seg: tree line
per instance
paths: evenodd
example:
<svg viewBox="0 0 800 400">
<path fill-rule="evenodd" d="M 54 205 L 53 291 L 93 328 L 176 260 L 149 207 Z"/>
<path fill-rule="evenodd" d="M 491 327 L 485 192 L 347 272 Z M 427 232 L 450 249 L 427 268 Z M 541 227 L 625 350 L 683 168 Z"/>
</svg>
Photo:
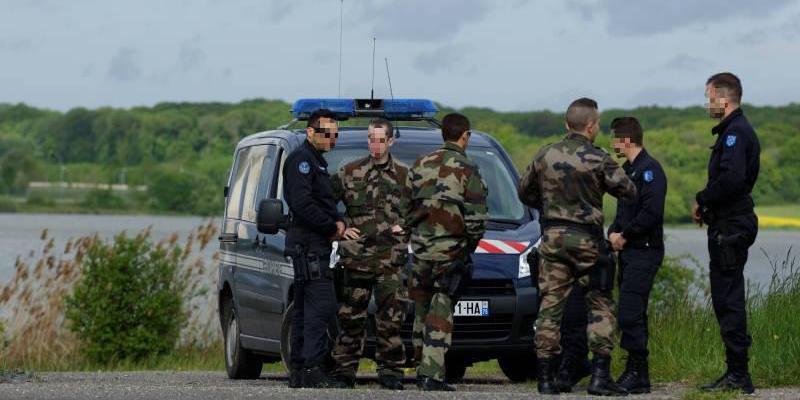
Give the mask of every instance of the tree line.
<svg viewBox="0 0 800 400">
<path fill-rule="evenodd" d="M 0 104 L 0 195 L 24 196 L 30 181 L 67 181 L 147 185 L 150 189 L 138 206 L 148 210 L 219 216 L 223 204 L 221 190 L 227 177 L 235 144 L 249 134 L 272 129 L 290 120 L 290 104 L 281 101 L 254 99 L 235 103 L 161 103 L 151 107 L 85 109 L 76 108 L 63 112 L 41 109 L 22 104 Z M 703 186 L 709 148 L 713 141 L 710 130 L 714 123 L 701 107 L 672 108 L 664 107 L 640 107 L 629 110 L 604 110 L 602 126 L 607 133 L 610 121 L 616 116 L 627 115 L 638 117 L 645 130 L 645 145 L 664 165 L 669 179 L 666 217 L 669 222 L 687 222 L 687 211 L 695 192 Z M 759 205 L 797 203 L 800 196 L 800 157 L 795 156 L 800 150 L 800 103 L 777 107 L 744 106 L 745 113 L 758 131 L 762 146 L 762 172 L 754 193 Z M 564 131 L 563 114 L 549 111 L 500 112 L 485 108 L 468 107 L 458 110 L 469 117 L 477 129 L 490 133 L 509 151 L 518 169 L 522 171 L 541 145 L 557 140 Z M 609 136 L 605 135 L 598 138 L 598 145 L 609 148 Z M 440 105 L 441 115 L 454 109 Z"/>
</svg>

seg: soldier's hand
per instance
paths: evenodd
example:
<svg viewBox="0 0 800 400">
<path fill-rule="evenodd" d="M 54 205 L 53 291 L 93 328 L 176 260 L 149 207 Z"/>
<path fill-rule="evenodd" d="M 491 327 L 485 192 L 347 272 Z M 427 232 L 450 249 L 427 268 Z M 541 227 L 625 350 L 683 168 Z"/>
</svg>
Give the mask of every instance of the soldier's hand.
<svg viewBox="0 0 800 400">
<path fill-rule="evenodd" d="M 396 224 L 397 225 L 392 226 L 391 229 L 393 235 L 404 235 L 405 233 L 404 229 L 400 226 Z"/>
<path fill-rule="evenodd" d="M 692 215 L 693 222 L 697 224 L 697 225 L 701 227 L 703 226 L 703 222 L 702 217 L 700 211 L 700 205 L 695 202 L 693 206 Z"/>
<path fill-rule="evenodd" d="M 347 240 L 354 240 L 360 238 L 361 231 L 356 228 L 352 228 L 352 227 L 346 229 L 343 234 L 343 238 Z"/>
</svg>

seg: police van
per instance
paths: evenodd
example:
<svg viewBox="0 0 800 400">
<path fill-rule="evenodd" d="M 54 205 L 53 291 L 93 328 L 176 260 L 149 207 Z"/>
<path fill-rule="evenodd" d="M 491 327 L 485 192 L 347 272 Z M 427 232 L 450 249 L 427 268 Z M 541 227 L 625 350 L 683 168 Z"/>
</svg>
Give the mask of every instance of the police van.
<svg viewBox="0 0 800 400">
<path fill-rule="evenodd" d="M 228 376 L 235 379 L 258 378 L 264 363 L 282 360 L 288 366 L 293 290 L 293 267 L 284 253 L 288 208 L 283 200 L 283 166 L 288 155 L 306 140 L 304 120 L 321 107 L 333 111 L 340 122 L 339 137 L 333 150 L 324 154 L 332 174 L 348 162 L 368 155 L 367 124 L 370 117 L 385 117 L 396 125 L 396 141 L 391 151 L 394 158 L 412 167 L 417 158 L 443 145 L 439 122 L 434 118 L 438 110 L 433 101 L 420 99 L 300 99 L 291 108 L 293 121 L 275 130 L 253 134 L 241 140 L 237 145 L 228 181 L 224 189 L 225 213 L 221 224 L 218 293 L 218 308 L 224 339 L 224 356 Z M 452 344 L 446 359 L 447 380 L 454 383 L 463 377 L 468 366 L 480 361 L 496 359 L 505 375 L 515 383 L 535 377 L 534 324 L 539 304 L 538 291 L 532 277 L 536 277 L 535 247 L 540 243 L 540 229 L 535 210 L 529 209 L 518 200 L 516 188 L 519 176 L 506 152 L 490 135 L 474 130 L 466 153 L 479 167 L 488 190 L 489 219 L 486 232 L 473 255 L 474 269 L 472 279 L 455 306 Z M 401 332 L 410 360 L 414 357 L 411 342 L 413 303 L 409 302 L 409 311 Z M 374 355 L 374 320 L 370 316 L 365 355 Z M 336 327 L 334 323 L 329 330 L 330 337 L 335 339 Z M 368 309 L 374 314 L 374 300 Z"/>
</svg>

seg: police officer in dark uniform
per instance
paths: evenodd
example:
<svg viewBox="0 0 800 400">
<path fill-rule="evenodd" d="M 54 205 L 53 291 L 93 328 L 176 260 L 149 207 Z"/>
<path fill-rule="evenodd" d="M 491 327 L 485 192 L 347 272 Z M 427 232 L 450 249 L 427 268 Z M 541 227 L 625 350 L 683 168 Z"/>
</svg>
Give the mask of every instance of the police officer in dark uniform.
<svg viewBox="0 0 800 400">
<path fill-rule="evenodd" d="M 711 76 L 706 83 L 707 108 L 711 117 L 722 121 L 711 130 L 717 137 L 712 149 L 708 169 L 708 180 L 705 188 L 697 193 L 693 213 L 693 220 L 699 225 L 708 224 L 708 246 L 710 258 L 710 286 L 714 311 L 720 326 L 720 331 L 726 350 L 727 371 L 713 383 L 703 386 L 703 390 L 736 390 L 749 394 L 755 392 L 748 370 L 748 350 L 752 341 L 747 329 L 743 270 L 747 260 L 749 247 L 755 242 L 758 225 L 751 193 L 759 172 L 760 145 L 756 133 L 740 108 L 742 93 L 741 81 L 735 75 L 726 72 Z"/>
<path fill-rule="evenodd" d="M 618 202 L 615 220 L 609 228 L 609 239 L 614 249 L 619 252 L 619 281 L 618 322 L 621 332 L 621 347 L 628 352 L 627 366 L 616 382 L 630 393 L 649 393 L 651 389 L 648 364 L 648 320 L 647 311 L 650 293 L 657 272 L 664 259 L 663 218 L 667 184 L 667 178 L 659 162 L 649 154 L 643 146 L 643 132 L 639 121 L 631 116 L 613 119 L 610 127 L 614 135 L 613 147 L 618 156 L 627 158 L 622 167 L 637 187 L 637 195 L 634 200 Z"/>
<path fill-rule="evenodd" d="M 338 136 L 338 129 L 334 114 L 328 110 L 323 109 L 313 113 L 309 118 L 306 130 L 307 140 L 287 157 L 283 172 L 285 200 L 288 204 L 291 216 L 291 223 L 287 233 L 285 247 L 287 255 L 292 258 L 294 269 L 294 309 L 292 317 L 290 372 L 289 386 L 294 388 L 301 387 L 322 387 L 335 386 L 337 382 L 327 375 L 321 364 L 328 353 L 328 340 L 327 329 L 335 314 L 337 306 L 332 272 L 329 265 L 333 241 L 341 237 L 345 229 L 345 224 L 339 215 L 334 201 L 327 164 L 321 154 L 334 147 Z"/>
</svg>

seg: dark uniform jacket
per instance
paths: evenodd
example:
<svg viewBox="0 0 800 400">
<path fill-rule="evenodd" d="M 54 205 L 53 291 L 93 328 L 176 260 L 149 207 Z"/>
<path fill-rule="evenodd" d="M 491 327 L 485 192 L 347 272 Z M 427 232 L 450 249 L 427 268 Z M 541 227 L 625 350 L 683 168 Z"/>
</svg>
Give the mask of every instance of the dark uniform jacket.
<svg viewBox="0 0 800 400">
<path fill-rule="evenodd" d="M 622 166 L 626 173 L 635 184 L 637 191 L 637 195 L 634 200 L 618 200 L 615 219 L 608 232 L 620 232 L 627 242 L 625 247 L 646 248 L 663 248 L 663 218 L 667 185 L 667 178 L 659 162 L 643 149 L 631 164 L 628 160 Z"/>
<path fill-rule="evenodd" d="M 758 176 L 760 165 L 759 157 L 760 153 L 760 144 L 755 132 L 739 107 L 712 129 L 712 134 L 718 136 L 715 144 L 711 147 L 712 151 L 708 167 L 708 181 L 706 187 L 696 194 L 696 201 L 702 207 L 706 207 L 719 217 L 752 212 L 753 202 L 750 194 Z"/>
<path fill-rule="evenodd" d="M 311 145 L 308 141 L 304 141 L 303 145 L 292 152 L 286 159 L 283 172 L 284 197 L 288 204 L 292 219 L 286 238 L 286 246 L 287 252 L 293 250 L 296 243 L 302 245 L 310 251 L 326 255 L 331 252 L 331 244 L 330 237 L 336 233 L 336 221 L 342 220 L 338 213 L 331 185 L 330 176 L 327 170 L 327 163 L 318 150 Z"/>
</svg>

